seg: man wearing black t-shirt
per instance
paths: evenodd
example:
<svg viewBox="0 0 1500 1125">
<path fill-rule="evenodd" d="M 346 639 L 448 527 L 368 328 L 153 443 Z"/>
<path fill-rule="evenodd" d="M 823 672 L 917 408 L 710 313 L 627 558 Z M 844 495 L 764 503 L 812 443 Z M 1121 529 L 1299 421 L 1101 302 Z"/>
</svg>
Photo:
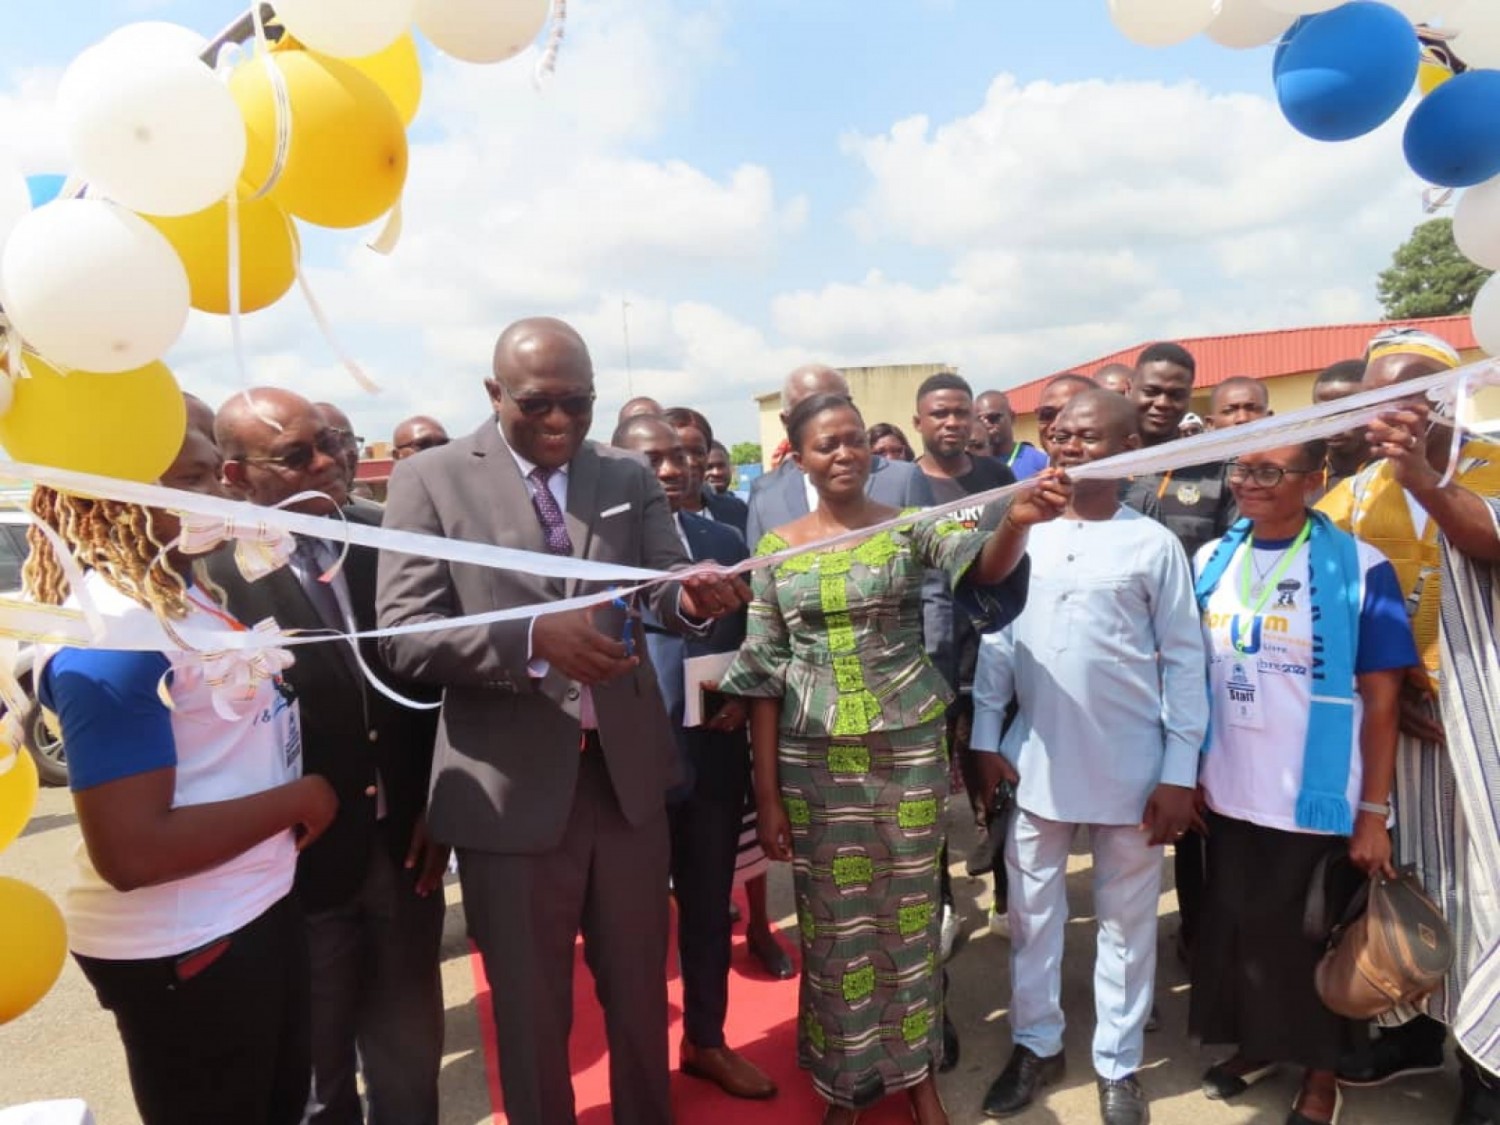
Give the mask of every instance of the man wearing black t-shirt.
<svg viewBox="0 0 1500 1125">
<path fill-rule="evenodd" d="M 1191 560 L 1202 545 L 1223 535 L 1238 516 L 1223 462 L 1212 462 L 1134 478 L 1127 487 L 1123 503 L 1157 520 L 1176 535 Z M 1151 344 L 1139 354 L 1131 393 L 1139 411 L 1142 442 L 1147 448 L 1177 439 L 1179 423 L 1187 412 L 1196 375 L 1196 362 L 1191 353 L 1176 343 Z M 1204 882 L 1203 838 L 1192 830 L 1174 845 L 1175 884 L 1179 907 L 1179 955 L 1185 958 L 1195 936 Z"/>
<path fill-rule="evenodd" d="M 991 457 L 972 455 L 966 451 L 975 418 L 972 390 L 965 380 L 953 373 L 938 373 L 925 380 L 917 390 L 914 424 L 924 449 L 916 464 L 925 476 L 939 505 L 1016 482 L 1011 468 Z M 985 800 L 968 744 L 972 715 L 972 685 L 979 647 L 979 633 L 967 615 L 955 607 L 953 622 L 958 697 L 948 712 L 948 735 L 951 758 L 958 763 L 975 817 L 983 830 Z M 950 512 L 947 517 L 970 529 L 995 526 L 1004 507 L 975 505 Z M 943 956 L 950 955 L 959 927 L 944 855 L 943 880 Z M 1004 901 L 1003 867 L 994 865 L 988 832 L 983 831 L 969 865 L 971 874 L 996 869 L 997 901 Z"/>
</svg>

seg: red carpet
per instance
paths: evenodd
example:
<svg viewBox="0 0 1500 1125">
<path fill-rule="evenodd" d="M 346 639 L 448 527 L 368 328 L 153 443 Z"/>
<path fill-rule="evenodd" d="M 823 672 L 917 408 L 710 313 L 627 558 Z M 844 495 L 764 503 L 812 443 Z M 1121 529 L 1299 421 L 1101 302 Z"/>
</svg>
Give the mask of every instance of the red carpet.
<svg viewBox="0 0 1500 1125">
<path fill-rule="evenodd" d="M 818 1125 L 825 1106 L 813 1091 L 808 1076 L 796 1066 L 795 1044 L 798 980 L 774 981 L 748 955 L 742 925 L 737 923 L 726 1035 L 728 1043 L 772 1076 L 780 1088 L 779 1096 L 763 1103 L 730 1098 L 709 1083 L 686 1077 L 677 1071 L 682 991 L 676 967 L 674 927 L 668 986 L 673 1103 L 677 1123 L 690 1125 L 711 1121 L 712 1125 Z M 580 1125 L 609 1125 L 608 1058 L 602 1013 L 595 999 L 592 978 L 583 961 L 581 940 L 575 949 L 575 1008 L 571 1047 L 576 1105 Z M 478 953 L 471 955 L 495 1123 L 506 1121 L 498 1078 L 498 1058 L 489 990 Z M 905 1097 L 896 1096 L 860 1116 L 867 1125 L 899 1125 L 911 1122 Z M 797 951 L 783 938 L 795 960 Z"/>
</svg>

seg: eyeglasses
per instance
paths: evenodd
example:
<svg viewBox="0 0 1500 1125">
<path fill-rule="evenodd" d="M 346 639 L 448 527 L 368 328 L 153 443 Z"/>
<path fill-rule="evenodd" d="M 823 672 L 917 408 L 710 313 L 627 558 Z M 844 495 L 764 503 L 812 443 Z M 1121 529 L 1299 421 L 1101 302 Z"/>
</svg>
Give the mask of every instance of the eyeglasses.
<svg viewBox="0 0 1500 1125">
<path fill-rule="evenodd" d="M 450 439 L 439 436 L 426 436 L 398 445 L 394 448 L 401 450 L 410 450 L 414 452 L 418 452 L 447 445 Z"/>
<path fill-rule="evenodd" d="M 355 434 L 351 431 L 345 430 L 336 430 L 335 433 L 337 434 L 345 449 L 359 449 L 363 447 L 365 440 L 363 437 Z"/>
<path fill-rule="evenodd" d="M 271 456 L 239 456 L 233 459 L 244 463 L 275 465 L 292 472 L 301 472 L 310 467 L 319 452 L 334 458 L 341 458 L 348 447 L 340 431 L 330 429 L 318 432 L 312 443 L 303 442 L 292 445 L 279 455 Z"/>
<path fill-rule="evenodd" d="M 980 420 L 988 425 L 997 425 L 1007 417 L 1003 412 L 991 412 L 985 413 L 979 415 Z"/>
<path fill-rule="evenodd" d="M 1259 486 L 1268 488 L 1278 486 L 1287 475 L 1306 475 L 1322 471 L 1317 469 L 1300 469 L 1284 468 L 1272 465 L 1245 465 L 1232 460 L 1228 465 L 1227 479 L 1232 483 L 1242 484 L 1248 480 Z"/>
<path fill-rule="evenodd" d="M 1061 407 L 1040 407 L 1037 412 L 1038 421 L 1044 424 L 1052 422 L 1058 417 L 1061 412 Z"/>
<path fill-rule="evenodd" d="M 508 389 L 504 392 L 516 405 L 523 416 L 530 418 L 542 418 L 559 409 L 569 417 L 577 418 L 590 414 L 597 395 L 592 392 L 587 394 L 559 396 L 533 395 L 518 397 L 514 395 Z"/>
</svg>

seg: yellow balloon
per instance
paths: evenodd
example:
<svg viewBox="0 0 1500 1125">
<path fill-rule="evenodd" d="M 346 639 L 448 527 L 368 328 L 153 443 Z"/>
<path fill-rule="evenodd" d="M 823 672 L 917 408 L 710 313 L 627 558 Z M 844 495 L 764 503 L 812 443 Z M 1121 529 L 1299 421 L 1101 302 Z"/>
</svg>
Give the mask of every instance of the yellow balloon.
<svg viewBox="0 0 1500 1125">
<path fill-rule="evenodd" d="M 240 66 L 230 78 L 230 89 L 244 115 L 249 143 L 241 183 L 242 194 L 253 195 L 271 181 L 270 196 L 293 215 L 318 225 L 339 228 L 361 226 L 380 218 L 396 204 L 404 187 L 408 155 L 405 131 L 395 106 L 376 84 L 350 64 L 300 51 L 281 51 L 268 56 L 283 77 L 290 109 L 290 139 L 278 170 L 277 100 L 264 58 L 255 58 Z"/>
<path fill-rule="evenodd" d="M 171 370 L 159 362 L 127 372 L 102 374 L 73 371 L 64 375 L 36 356 L 26 356 L 27 377 L 13 380 L 13 402 L 0 419 L 0 442 L 15 460 L 141 482 L 155 482 L 175 459 L 186 434 L 186 404 Z"/>
<path fill-rule="evenodd" d="M 384 50 L 372 55 L 339 60 L 363 73 L 385 92 L 395 106 L 404 125 L 410 126 L 419 109 L 423 87 L 419 52 L 414 35 L 406 33 Z M 272 48 L 276 51 L 307 48 L 287 33 Z M 328 57 L 312 51 L 313 56 L 321 59 Z"/>
<path fill-rule="evenodd" d="M 240 311 L 249 313 L 272 305 L 284 295 L 294 283 L 300 247 L 295 228 L 289 216 L 273 199 L 238 201 L 240 271 Z M 228 204 L 222 201 L 202 211 L 179 217 L 143 216 L 167 237 L 183 262 L 189 278 L 192 307 L 209 313 L 228 314 Z"/>
<path fill-rule="evenodd" d="M 1440 86 L 1455 76 L 1453 71 L 1445 64 L 1430 60 L 1424 57 L 1419 66 L 1417 82 L 1423 96 L 1429 95 Z"/>
<path fill-rule="evenodd" d="M 4 849 L 18 837 L 32 815 L 38 794 L 39 783 L 36 764 L 27 750 L 0 746 L 0 850 Z"/>
<path fill-rule="evenodd" d="M 51 988 L 61 973 L 67 952 L 66 926 L 58 907 L 40 890 L 16 879 L 0 876 L 0 917 L 5 921 L 0 927 L 0 1025 L 13 1020 L 34 1006 Z"/>
</svg>

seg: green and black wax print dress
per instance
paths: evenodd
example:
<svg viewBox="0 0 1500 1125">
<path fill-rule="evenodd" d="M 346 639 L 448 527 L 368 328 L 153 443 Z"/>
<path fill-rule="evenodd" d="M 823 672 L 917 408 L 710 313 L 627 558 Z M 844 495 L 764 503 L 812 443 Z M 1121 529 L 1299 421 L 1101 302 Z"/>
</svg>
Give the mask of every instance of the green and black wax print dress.
<svg viewBox="0 0 1500 1125">
<path fill-rule="evenodd" d="M 805 553 L 755 572 L 746 641 L 720 685 L 723 691 L 744 696 L 780 698 L 779 783 L 790 826 L 802 954 L 798 1052 L 819 1093 L 836 1105 L 859 1108 L 921 1081 L 941 1057 L 939 854 L 943 840 L 942 814 L 949 786 L 944 717 L 952 692 L 923 652 L 921 590 L 925 568 L 943 569 L 957 586 L 988 538 L 949 520 L 919 520 L 873 535 L 853 546 Z M 762 555 L 784 550 L 788 544 L 771 532 L 757 546 Z"/>
</svg>

